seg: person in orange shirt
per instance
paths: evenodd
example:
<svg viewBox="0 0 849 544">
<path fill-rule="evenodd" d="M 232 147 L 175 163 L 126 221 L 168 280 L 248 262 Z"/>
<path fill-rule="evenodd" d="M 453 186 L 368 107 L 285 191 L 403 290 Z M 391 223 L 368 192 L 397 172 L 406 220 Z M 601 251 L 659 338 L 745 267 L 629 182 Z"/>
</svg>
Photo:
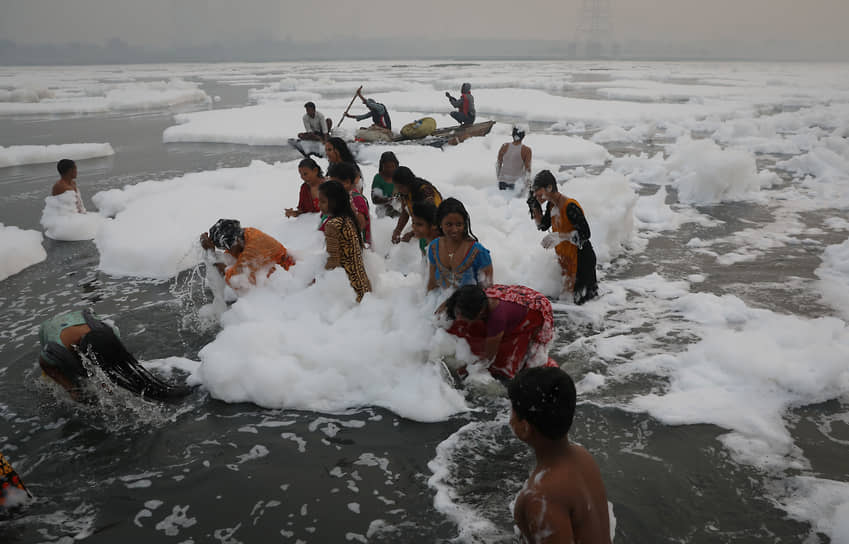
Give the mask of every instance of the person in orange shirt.
<svg viewBox="0 0 849 544">
<path fill-rule="evenodd" d="M 590 241 L 590 229 L 582 209 L 577 201 L 559 192 L 554 175 L 548 170 L 542 170 L 535 177 L 532 188 L 534 203 L 529 198 L 529 205 L 539 202 L 547 204 L 545 213 L 542 213 L 541 205 L 531 206 L 532 216 L 540 231 L 550 229 L 554 231 L 542 239 L 542 246 L 547 249 L 554 247 L 564 278 L 564 293 L 571 293 L 575 304 L 581 304 L 597 296 L 596 256 Z"/>
<path fill-rule="evenodd" d="M 207 250 L 222 249 L 235 258 L 237 262 L 227 268 L 223 263 L 215 263 L 218 270 L 223 274 L 228 285 L 237 289 L 231 282 L 235 276 L 246 274 L 251 285 L 256 285 L 256 276 L 257 272 L 268 269 L 266 277 L 270 276 L 279 264 L 287 271 L 295 262 L 285 247 L 272 237 L 255 228 L 242 228 L 239 220 L 227 219 L 219 219 L 210 229 L 208 233 L 203 233 L 200 237 L 201 246 Z"/>
</svg>

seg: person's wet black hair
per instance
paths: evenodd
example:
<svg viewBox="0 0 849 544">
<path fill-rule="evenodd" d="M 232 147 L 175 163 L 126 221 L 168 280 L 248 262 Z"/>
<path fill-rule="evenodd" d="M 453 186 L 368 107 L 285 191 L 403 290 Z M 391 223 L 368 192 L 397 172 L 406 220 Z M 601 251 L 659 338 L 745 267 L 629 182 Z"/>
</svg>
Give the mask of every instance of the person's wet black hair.
<svg viewBox="0 0 849 544">
<path fill-rule="evenodd" d="M 327 141 L 339 154 L 341 162 L 346 162 L 356 164 L 356 162 L 351 152 L 346 143 L 342 138 L 338 137 L 330 137 Z"/>
<path fill-rule="evenodd" d="M 363 245 L 364 241 L 362 233 L 358 226 L 355 215 L 351 206 L 351 197 L 339 181 L 332 180 L 328 180 L 319 185 L 319 192 L 324 195 L 328 202 L 328 213 L 330 217 L 337 217 L 348 218 L 354 226 L 360 240 L 360 244 Z"/>
<path fill-rule="evenodd" d="M 440 234 L 444 236 L 441 225 L 443 220 L 448 214 L 455 213 L 459 214 L 463 217 L 466 236 L 478 241 L 477 237 L 472 233 L 470 222 L 470 217 L 462 202 L 455 198 L 450 197 L 442 201 L 437 211 L 436 219 Z"/>
<path fill-rule="evenodd" d="M 219 248 L 227 250 L 237 243 L 243 241 L 243 230 L 238 220 L 230 219 L 219 219 L 209 230 L 209 236 L 215 246 Z"/>
<path fill-rule="evenodd" d="M 420 201 L 414 203 L 412 207 L 412 216 L 420 218 L 424 220 L 429 224 L 434 226 L 438 226 L 437 217 L 437 212 L 438 208 L 432 203 L 428 201 Z"/>
<path fill-rule="evenodd" d="M 300 168 L 307 168 L 311 170 L 318 170 L 318 176 L 323 178 L 323 173 L 322 169 L 318 163 L 313 159 L 308 157 L 301 160 L 298 166 Z"/>
<path fill-rule="evenodd" d="M 542 214 L 541 206 L 534 195 L 535 191 L 540 188 L 544 188 L 552 192 L 559 192 L 556 179 L 552 173 L 548 170 L 542 170 L 536 175 L 532 184 L 528 201 L 529 211 L 532 218 L 534 217 L 534 210 L 538 208 Z M 547 231 L 551 226 L 551 212 L 553 205 L 550 201 L 547 205 L 540 222 L 537 226 L 540 231 Z"/>
<path fill-rule="evenodd" d="M 109 327 L 91 331 L 83 336 L 79 344 L 79 353 L 100 367 L 113 383 L 127 390 L 145 397 L 162 400 L 177 398 L 185 396 L 192 392 L 190 387 L 171 384 L 156 376 L 142 366 L 126 348 L 120 340 Z"/>
<path fill-rule="evenodd" d="M 548 169 L 542 170 L 535 176 L 532 186 L 534 190 L 541 188 L 544 188 L 552 192 L 558 192 L 558 188 L 556 179 L 552 173 Z"/>
<path fill-rule="evenodd" d="M 525 131 L 521 129 L 517 126 L 512 127 L 512 137 L 521 140 L 525 137 Z"/>
<path fill-rule="evenodd" d="M 307 109 L 314 109 L 316 108 L 315 104 L 311 101 L 309 101 L 303 105 Z"/>
<path fill-rule="evenodd" d="M 68 159 L 60 159 L 57 164 L 57 169 L 60 176 L 63 176 L 71 170 L 75 165 L 75 161 Z"/>
<path fill-rule="evenodd" d="M 466 285 L 459 288 L 448 298 L 445 304 L 445 311 L 449 319 L 453 320 L 457 319 L 457 314 L 468 320 L 477 318 L 488 303 L 487 295 L 482 287 L 477 285 Z"/>
<path fill-rule="evenodd" d="M 394 163 L 397 168 L 400 164 L 394 152 L 390 151 L 382 152 L 379 162 L 379 166 L 378 170 L 381 171 L 385 163 Z"/>
<path fill-rule="evenodd" d="M 343 162 L 332 164 L 328 167 L 327 177 L 347 181 L 353 184 L 356 177 L 356 168 L 350 163 Z"/>
<path fill-rule="evenodd" d="M 560 368 L 550 367 L 523 368 L 508 384 L 508 394 L 513 408 L 518 418 L 529 423 L 544 436 L 551 440 L 560 440 L 568 434 L 573 421 L 576 403 L 576 391 L 574 383 L 570 376 Z"/>
<path fill-rule="evenodd" d="M 471 88 L 471 84 L 469 83 L 463 83 L 461 86 L 461 93 L 465 93 L 470 92 Z"/>
<path fill-rule="evenodd" d="M 409 167 L 403 166 L 399 166 L 395 171 L 393 175 L 393 183 L 412 186 L 416 179 L 416 177 Z"/>
</svg>

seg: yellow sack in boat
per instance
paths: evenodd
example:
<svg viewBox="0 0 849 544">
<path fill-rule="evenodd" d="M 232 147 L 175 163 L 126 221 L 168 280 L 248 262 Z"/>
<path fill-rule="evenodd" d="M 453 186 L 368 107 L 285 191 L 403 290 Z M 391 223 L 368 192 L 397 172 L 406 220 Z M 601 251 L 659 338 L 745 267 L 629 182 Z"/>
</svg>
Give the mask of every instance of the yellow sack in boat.
<svg viewBox="0 0 849 544">
<path fill-rule="evenodd" d="M 407 124 L 401 130 L 401 135 L 408 139 L 420 139 L 430 135 L 437 129 L 436 120 L 430 117 L 426 117 Z"/>
</svg>

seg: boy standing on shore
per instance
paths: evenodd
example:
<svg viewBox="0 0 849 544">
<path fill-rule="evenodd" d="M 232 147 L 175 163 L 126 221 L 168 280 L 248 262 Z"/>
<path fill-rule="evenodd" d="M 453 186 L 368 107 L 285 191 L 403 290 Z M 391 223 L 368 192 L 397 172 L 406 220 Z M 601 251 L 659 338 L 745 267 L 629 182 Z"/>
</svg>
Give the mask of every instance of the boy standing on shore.
<svg viewBox="0 0 849 544">
<path fill-rule="evenodd" d="M 525 542 L 544 544 L 580 542 L 584 544 L 611 544 L 607 498 L 599 468 L 590 454 L 582 447 L 569 442 L 567 434 L 572 424 L 576 403 L 576 391 L 572 379 L 560 368 L 536 367 L 523 370 L 509 383 L 508 392 L 512 407 L 510 425 L 515 435 L 533 449 L 536 457 L 536 465 L 515 501 L 514 518 Z"/>
</svg>

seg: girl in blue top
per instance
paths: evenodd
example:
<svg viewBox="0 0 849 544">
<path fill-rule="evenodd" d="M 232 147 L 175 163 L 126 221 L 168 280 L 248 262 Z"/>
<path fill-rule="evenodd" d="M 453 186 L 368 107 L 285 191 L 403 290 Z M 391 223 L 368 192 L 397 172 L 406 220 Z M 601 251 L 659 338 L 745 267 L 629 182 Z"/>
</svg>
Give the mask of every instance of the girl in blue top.
<svg viewBox="0 0 849 544">
<path fill-rule="evenodd" d="M 480 285 L 485 288 L 492 285 L 492 263 L 489 251 L 479 243 L 471 231 L 469 215 L 462 203 L 454 198 L 448 198 L 441 203 L 437 211 L 437 223 L 441 235 L 428 246 L 427 253 L 430 269 L 427 291 L 430 291 L 438 287 L 452 289 L 465 285 Z"/>
</svg>

